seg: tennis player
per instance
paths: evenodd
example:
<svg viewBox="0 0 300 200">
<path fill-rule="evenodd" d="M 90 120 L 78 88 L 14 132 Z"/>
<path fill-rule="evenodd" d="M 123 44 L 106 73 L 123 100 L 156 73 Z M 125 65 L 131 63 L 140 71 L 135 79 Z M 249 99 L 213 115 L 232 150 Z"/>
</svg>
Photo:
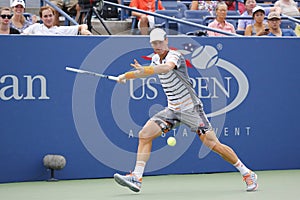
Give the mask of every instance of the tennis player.
<svg viewBox="0 0 300 200">
<path fill-rule="evenodd" d="M 164 132 L 167 132 L 181 123 L 187 125 L 194 132 L 199 135 L 200 140 L 208 147 L 219 155 L 225 160 L 233 165 L 241 174 L 247 186 L 247 191 L 254 191 L 258 188 L 257 179 L 257 175 L 246 167 L 240 160 L 233 149 L 219 141 L 210 124 L 203 109 L 202 103 L 193 89 L 189 77 L 185 60 L 183 56 L 178 52 L 168 48 L 168 39 L 164 30 L 158 28 L 151 30 L 150 37 L 150 42 L 156 54 L 152 58 L 151 65 L 145 67 L 140 65 L 135 59 L 132 65 L 136 70 L 119 75 L 119 82 L 124 82 L 129 79 L 134 79 L 158 74 L 161 83 L 164 91 L 167 97 L 168 105 L 165 109 L 157 113 L 147 122 L 139 133 L 139 142 L 135 167 L 132 173 L 124 176 L 116 173 L 113 177 L 117 183 L 130 189 L 135 192 L 139 192 L 141 188 L 142 178 L 146 164 L 151 154 L 152 141 Z"/>
</svg>

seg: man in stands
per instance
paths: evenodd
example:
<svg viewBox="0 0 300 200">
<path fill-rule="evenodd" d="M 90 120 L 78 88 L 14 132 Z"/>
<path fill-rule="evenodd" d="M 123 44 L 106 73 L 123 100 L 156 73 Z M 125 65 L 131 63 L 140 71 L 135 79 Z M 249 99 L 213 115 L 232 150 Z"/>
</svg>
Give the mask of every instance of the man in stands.
<svg viewBox="0 0 300 200">
<path fill-rule="evenodd" d="M 133 11 L 131 15 L 137 17 L 138 21 L 138 27 L 140 30 L 142 35 L 147 35 L 149 31 L 149 28 L 154 28 L 155 23 L 154 22 L 154 16 L 141 13 Z M 130 4 L 130 8 L 131 7 L 147 11 L 151 12 L 155 12 L 156 8 L 156 0 L 132 0 Z M 157 6 L 158 6 L 158 10 L 164 10 L 164 7 L 162 6 L 162 2 L 159 0 Z"/>
</svg>

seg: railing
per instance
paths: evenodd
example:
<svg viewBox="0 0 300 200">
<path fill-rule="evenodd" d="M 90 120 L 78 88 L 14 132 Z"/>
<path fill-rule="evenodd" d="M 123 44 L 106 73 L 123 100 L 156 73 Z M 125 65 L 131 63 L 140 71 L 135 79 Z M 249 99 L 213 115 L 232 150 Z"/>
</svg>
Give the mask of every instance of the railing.
<svg viewBox="0 0 300 200">
<path fill-rule="evenodd" d="M 281 18 L 283 20 L 288 19 L 292 21 L 300 24 L 300 16 L 290 17 L 291 16 L 282 15 Z M 250 16 L 227 16 L 226 19 L 231 19 L 235 20 L 244 19 L 252 20 L 254 19 Z M 204 17 L 203 21 L 207 23 L 210 20 L 215 19 L 215 16 L 207 16 L 205 17 Z M 267 20 L 267 16 L 265 16 L 266 21 Z"/>
<path fill-rule="evenodd" d="M 180 19 L 179 19 L 172 17 L 163 15 L 138 9 L 127 6 L 106 1 L 102 1 L 106 4 L 112 5 L 116 7 L 121 8 L 121 10 L 125 9 L 126 10 L 133 11 L 161 18 L 166 19 L 166 29 L 168 29 L 169 25 L 169 21 L 172 21 L 188 25 L 202 29 L 211 31 L 219 33 L 230 36 L 236 36 L 241 37 L 240 35 L 223 31 L 218 29 L 211 28 L 204 25 L 198 24 Z M 48 0 L 43 0 L 45 5 L 46 2 L 48 4 L 56 10 L 68 20 L 73 23 L 73 24 L 78 25 L 78 23 L 66 13 L 54 4 L 52 3 Z M 280 18 L 283 19 L 288 19 L 292 21 L 300 24 L 300 16 L 298 17 L 292 17 L 284 15 Z M 242 19 L 254 19 L 250 16 L 248 17 L 236 16 L 227 16 L 226 19 L 237 19 L 235 20 Z M 208 16 L 204 18 L 204 22 L 209 21 L 207 20 L 215 19 L 215 16 Z M 123 19 L 121 18 L 121 20 L 125 20 Z"/>
<path fill-rule="evenodd" d="M 232 36 L 236 36 L 240 37 L 240 35 L 223 31 L 218 29 L 211 28 L 200 24 L 198 24 L 180 19 L 179 19 L 172 17 L 167 16 L 160 14 L 155 13 L 142 10 L 134 8 L 133 8 L 119 4 L 117 4 L 110 2 L 104 1 L 105 4 L 107 4 L 115 6 L 119 8 L 120 8 L 124 9 L 141 13 L 154 16 L 155 17 L 159 17 L 165 19 L 166 19 L 166 27 L 168 27 L 168 21 L 172 21 L 188 25 L 193 26 L 198 28 L 203 29 L 220 33 L 225 35 Z"/>
</svg>

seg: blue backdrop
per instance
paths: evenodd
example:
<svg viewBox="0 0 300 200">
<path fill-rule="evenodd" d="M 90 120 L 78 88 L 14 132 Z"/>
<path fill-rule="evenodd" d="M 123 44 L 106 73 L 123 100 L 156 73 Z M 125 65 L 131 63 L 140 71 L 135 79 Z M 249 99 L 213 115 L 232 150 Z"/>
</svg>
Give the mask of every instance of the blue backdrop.
<svg viewBox="0 0 300 200">
<path fill-rule="evenodd" d="M 67 163 L 64 169 L 55 173 L 58 179 L 70 179 L 112 177 L 115 172 L 128 172 L 134 168 L 138 132 L 149 117 L 166 106 L 166 100 L 156 76 L 132 81 L 122 84 L 92 76 L 78 74 L 66 71 L 64 67 L 69 66 L 116 76 L 131 69 L 130 64 L 135 58 L 143 65 L 149 64 L 153 52 L 146 37 L 96 37 L 0 36 L 1 51 L 0 56 L 0 118 L 1 122 L 0 143 L 0 182 L 43 180 L 49 178 L 49 173 L 43 165 L 42 159 L 47 154 L 59 154 L 66 157 Z M 185 56 L 193 85 L 199 96 L 220 140 L 234 148 L 242 161 L 254 170 L 287 169 L 300 169 L 300 156 L 298 116 L 300 98 L 299 75 L 300 71 L 297 56 L 300 43 L 299 38 L 235 38 L 231 37 L 213 38 L 169 37 L 169 46 L 179 51 Z M 204 147 L 196 136 L 186 126 L 180 126 L 159 138 L 153 143 L 153 152 L 146 168 L 146 175 L 177 173 L 195 173 L 235 171 L 235 168 Z M 178 141 L 175 147 L 166 146 L 166 138 L 174 134 Z"/>
</svg>

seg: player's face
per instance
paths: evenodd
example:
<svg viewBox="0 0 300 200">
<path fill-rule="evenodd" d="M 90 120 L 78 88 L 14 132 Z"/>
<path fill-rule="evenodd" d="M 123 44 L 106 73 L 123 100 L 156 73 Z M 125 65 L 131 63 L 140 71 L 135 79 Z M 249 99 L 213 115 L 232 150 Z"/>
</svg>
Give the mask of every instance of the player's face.
<svg viewBox="0 0 300 200">
<path fill-rule="evenodd" d="M 166 39 L 163 41 L 155 41 L 151 42 L 151 45 L 155 53 L 159 54 L 160 55 L 164 54 L 168 49 L 168 40 Z"/>
<path fill-rule="evenodd" d="M 49 28 L 53 26 L 54 24 L 54 16 L 53 12 L 49 9 L 50 10 L 44 10 L 42 13 L 42 20 L 45 26 L 47 26 Z"/>
</svg>

